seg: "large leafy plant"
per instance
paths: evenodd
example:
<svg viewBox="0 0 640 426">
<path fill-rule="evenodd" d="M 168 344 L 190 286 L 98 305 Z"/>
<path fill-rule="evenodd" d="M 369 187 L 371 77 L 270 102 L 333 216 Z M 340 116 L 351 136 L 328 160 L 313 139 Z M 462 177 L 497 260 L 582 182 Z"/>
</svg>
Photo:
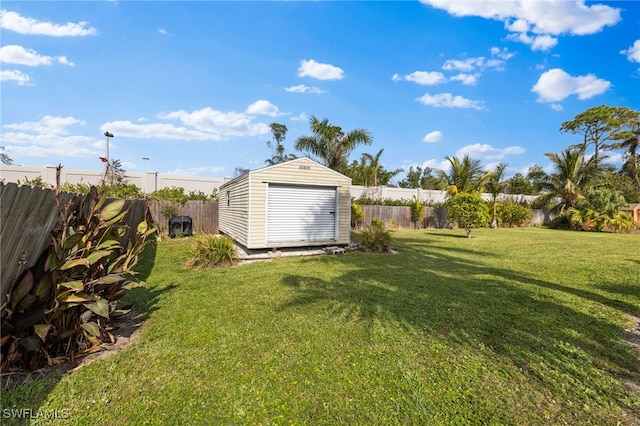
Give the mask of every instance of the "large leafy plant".
<svg viewBox="0 0 640 426">
<path fill-rule="evenodd" d="M 59 207 L 61 223 L 53 230 L 51 244 L 39 263 L 25 272 L 13 287 L 2 307 L 1 370 L 11 367 L 32 369 L 67 358 L 74 364 L 76 355 L 90 352 L 100 347 L 103 343 L 115 341 L 113 319 L 127 313 L 128 309 L 119 309 L 118 302 L 126 291 L 143 284 L 136 277 L 135 266 L 142 251 L 151 242 L 156 231 L 144 218 L 137 224 L 135 235 L 127 239 L 126 200 L 108 201 L 105 192 L 92 187 L 87 195 Z"/>
</svg>

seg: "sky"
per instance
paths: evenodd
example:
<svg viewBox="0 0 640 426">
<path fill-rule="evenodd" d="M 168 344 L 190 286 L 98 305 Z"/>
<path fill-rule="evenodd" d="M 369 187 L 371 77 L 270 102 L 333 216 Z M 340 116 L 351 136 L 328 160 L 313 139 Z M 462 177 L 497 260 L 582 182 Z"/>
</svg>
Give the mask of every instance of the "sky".
<svg viewBox="0 0 640 426">
<path fill-rule="evenodd" d="M 387 170 L 416 166 L 446 169 L 445 157 L 469 155 L 490 170 L 500 162 L 508 163 L 507 174 L 524 173 L 533 163 L 553 171 L 545 152 L 558 152 L 582 140 L 580 136 L 559 132 L 561 124 L 587 109 L 604 104 L 640 110 L 640 1 L 500 0 L 452 0 L 328 2 L 160 1 L 3 1 L 0 6 L 1 145 L 16 164 L 27 166 L 61 165 L 71 169 L 103 169 L 106 130 L 115 136 L 109 142 L 110 158 L 120 160 L 126 171 L 221 177 L 232 177 L 236 168 L 260 169 L 272 154 L 265 141 L 273 139 L 268 125 L 275 122 L 287 125 L 286 151 L 293 154 L 296 138 L 310 134 L 310 117 L 325 118 L 345 131 L 364 128 L 372 134 L 373 144 L 355 149 L 349 160 L 359 160 L 363 152 L 374 154 L 384 148 L 380 161 Z M 621 152 L 611 152 L 609 162 L 621 165 Z"/>
</svg>

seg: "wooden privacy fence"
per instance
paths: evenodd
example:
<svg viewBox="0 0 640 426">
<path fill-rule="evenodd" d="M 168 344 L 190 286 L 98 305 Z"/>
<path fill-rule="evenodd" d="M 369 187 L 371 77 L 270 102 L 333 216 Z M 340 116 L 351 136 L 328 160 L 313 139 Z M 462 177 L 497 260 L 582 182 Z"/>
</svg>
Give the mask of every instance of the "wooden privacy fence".
<svg viewBox="0 0 640 426">
<path fill-rule="evenodd" d="M 411 229 L 415 226 L 411 219 L 411 208 L 406 206 L 363 205 L 362 205 L 365 215 L 362 225 L 366 226 L 370 224 L 372 218 L 382 220 L 388 228 L 395 220 L 395 225 L 399 228 Z M 448 210 L 445 208 L 439 208 L 425 207 L 425 218 L 418 228 L 427 229 L 441 229 L 449 226 L 448 215 Z M 537 225 L 548 224 L 556 215 L 547 210 L 537 209 L 532 209 L 533 214 L 530 225 Z"/>
<path fill-rule="evenodd" d="M 19 186 L 13 183 L 4 184 L 0 181 L 0 304 L 4 303 L 6 295 L 16 278 L 25 270 L 33 266 L 48 247 L 51 241 L 51 231 L 61 222 L 61 217 L 58 202 L 62 206 L 71 201 L 78 203 L 83 195 L 60 192 L 57 202 L 53 190 L 27 186 Z M 128 200 L 126 205 L 129 209 L 125 219 L 129 229 L 120 242 L 125 246 L 129 239 L 134 238 L 138 224 L 144 219 L 147 212 L 146 200 Z"/>
<path fill-rule="evenodd" d="M 387 227 L 393 223 L 399 228 L 414 228 L 414 224 L 411 220 L 411 208 L 406 206 L 363 205 L 362 205 L 365 215 L 362 225 L 365 226 L 370 225 L 372 217 L 383 221 Z M 448 223 L 447 216 L 447 208 L 439 208 L 425 207 L 425 218 L 418 228 L 436 229 L 446 227 Z"/>
<path fill-rule="evenodd" d="M 189 216 L 192 220 L 193 233 L 218 233 L 218 201 L 187 201 L 184 205 L 178 202 L 161 200 L 148 200 L 149 210 L 160 234 L 163 235 L 168 233 L 168 222 L 170 218 L 165 213 L 170 210 L 174 211 L 176 216 Z"/>
</svg>

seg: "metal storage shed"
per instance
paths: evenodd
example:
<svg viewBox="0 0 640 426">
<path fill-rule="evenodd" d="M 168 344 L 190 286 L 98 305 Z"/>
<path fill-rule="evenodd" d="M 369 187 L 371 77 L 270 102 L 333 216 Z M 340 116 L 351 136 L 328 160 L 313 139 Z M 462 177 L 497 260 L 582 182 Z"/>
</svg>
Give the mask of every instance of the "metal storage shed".
<svg viewBox="0 0 640 426">
<path fill-rule="evenodd" d="M 240 244 L 249 249 L 322 245 L 346 244 L 350 243 L 350 193 L 351 179 L 337 172 L 307 158 L 300 158 L 291 161 L 254 170 L 221 185 L 219 189 L 219 228 L 221 232 L 231 237 Z"/>
</svg>

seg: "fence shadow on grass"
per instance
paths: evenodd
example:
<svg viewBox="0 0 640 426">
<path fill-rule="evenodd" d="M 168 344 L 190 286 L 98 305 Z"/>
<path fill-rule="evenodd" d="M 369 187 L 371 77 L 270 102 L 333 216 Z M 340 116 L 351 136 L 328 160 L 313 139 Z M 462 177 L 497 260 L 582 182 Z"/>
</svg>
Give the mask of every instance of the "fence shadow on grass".
<svg viewBox="0 0 640 426">
<path fill-rule="evenodd" d="M 640 386 L 640 381 L 632 350 L 621 339 L 624 329 L 599 315 L 588 314 L 583 304 L 594 304 L 629 313 L 637 313 L 639 306 L 620 300 L 614 300 L 593 292 L 539 279 L 534 276 L 506 267 L 496 267 L 484 259 L 494 255 L 465 248 L 427 246 L 422 240 L 403 239 L 400 255 L 381 255 L 358 253 L 342 256 L 327 257 L 325 262 L 336 263 L 336 269 L 347 271 L 335 278 L 326 279 L 302 272 L 291 273 L 284 277 L 282 284 L 294 290 L 295 296 L 279 308 L 285 310 L 316 304 L 332 307 L 334 315 L 344 317 L 346 321 L 361 321 L 371 328 L 376 321 L 388 320 L 421 330 L 425 335 L 462 345 L 483 345 L 550 389 L 557 389 L 557 378 L 568 373 L 587 390 L 591 386 L 598 387 L 569 348 L 577 348 L 587 354 L 589 364 L 598 369 L 631 377 Z"/>
</svg>

